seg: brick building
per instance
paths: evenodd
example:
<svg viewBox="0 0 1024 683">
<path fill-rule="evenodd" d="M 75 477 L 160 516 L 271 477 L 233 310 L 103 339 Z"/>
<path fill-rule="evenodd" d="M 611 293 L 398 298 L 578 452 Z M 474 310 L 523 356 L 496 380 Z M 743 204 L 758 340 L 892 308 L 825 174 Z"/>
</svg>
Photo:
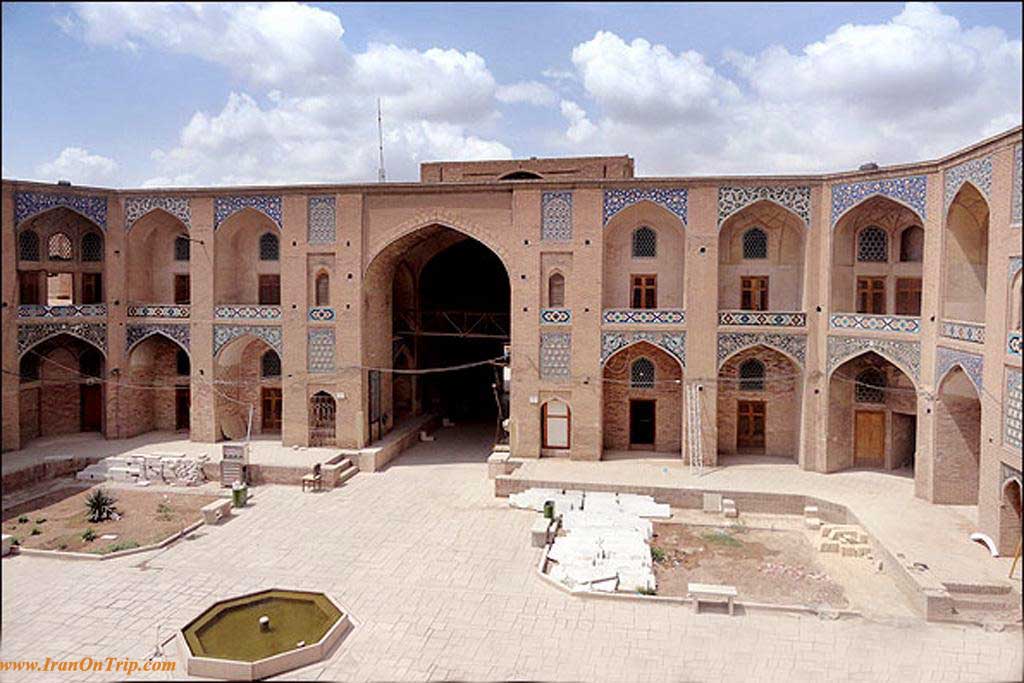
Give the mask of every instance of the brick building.
<svg viewBox="0 0 1024 683">
<path fill-rule="evenodd" d="M 3 180 L 3 449 L 17 449 L 36 437 L 95 430 L 114 440 L 153 430 L 188 430 L 192 441 L 213 442 L 252 434 L 284 443 L 366 448 L 430 412 L 467 419 L 500 402 L 501 371 L 487 362 L 511 348 L 508 408 L 491 408 L 507 420 L 512 455 L 593 460 L 615 450 L 699 457 L 709 466 L 734 458 L 789 458 L 805 469 L 828 472 L 855 467 L 913 472 L 918 496 L 936 503 L 978 504 L 980 527 L 1008 552 L 1020 537 L 1021 433 L 1021 129 L 1017 128 L 938 160 L 834 174 L 776 177 L 636 178 L 628 156 L 423 164 L 420 183 L 125 190 Z M 460 372 L 419 374 L 406 371 L 463 365 Z"/>
</svg>

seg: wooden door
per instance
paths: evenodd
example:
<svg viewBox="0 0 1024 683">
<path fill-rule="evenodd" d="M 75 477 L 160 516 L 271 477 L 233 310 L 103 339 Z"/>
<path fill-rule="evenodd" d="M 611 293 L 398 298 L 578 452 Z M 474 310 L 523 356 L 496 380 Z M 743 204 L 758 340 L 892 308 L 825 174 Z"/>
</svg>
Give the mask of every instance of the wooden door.
<svg viewBox="0 0 1024 683">
<path fill-rule="evenodd" d="M 190 275 L 176 274 L 173 279 L 174 293 L 174 303 L 186 305 L 190 304 Z"/>
<path fill-rule="evenodd" d="M 767 311 L 769 308 L 769 281 L 768 277 L 741 277 L 741 309 L 751 311 Z"/>
<path fill-rule="evenodd" d="M 630 446 L 653 446 L 655 442 L 655 400 L 631 400 L 630 405 Z"/>
<path fill-rule="evenodd" d="M 80 389 L 80 430 L 84 432 L 102 431 L 102 389 L 100 385 L 81 384 Z"/>
<path fill-rule="evenodd" d="M 868 467 L 883 467 L 885 460 L 885 413 L 878 411 L 867 411 L 857 410 L 855 414 L 855 432 L 854 465 Z"/>
<path fill-rule="evenodd" d="M 177 430 L 190 429 L 190 386 L 176 386 L 175 391 L 175 424 Z"/>
<path fill-rule="evenodd" d="M 281 428 L 282 414 L 282 392 L 280 388 L 268 387 L 262 389 L 261 403 L 262 409 L 262 423 L 261 431 L 265 433 L 270 432 L 280 432 Z"/>
<path fill-rule="evenodd" d="M 737 408 L 738 419 L 737 424 L 737 450 L 763 452 L 765 447 L 765 426 L 766 404 L 762 401 L 739 401 Z"/>
</svg>

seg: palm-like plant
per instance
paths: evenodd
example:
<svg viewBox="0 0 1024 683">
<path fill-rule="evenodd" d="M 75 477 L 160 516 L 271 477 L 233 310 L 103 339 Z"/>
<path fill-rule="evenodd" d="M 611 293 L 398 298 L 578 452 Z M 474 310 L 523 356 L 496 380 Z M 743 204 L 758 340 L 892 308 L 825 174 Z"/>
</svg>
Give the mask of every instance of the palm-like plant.
<svg viewBox="0 0 1024 683">
<path fill-rule="evenodd" d="M 86 501 L 86 506 L 89 513 L 89 521 L 96 523 L 112 518 L 117 511 L 115 505 L 116 499 L 109 495 L 101 489 L 98 489 L 89 495 Z"/>
</svg>

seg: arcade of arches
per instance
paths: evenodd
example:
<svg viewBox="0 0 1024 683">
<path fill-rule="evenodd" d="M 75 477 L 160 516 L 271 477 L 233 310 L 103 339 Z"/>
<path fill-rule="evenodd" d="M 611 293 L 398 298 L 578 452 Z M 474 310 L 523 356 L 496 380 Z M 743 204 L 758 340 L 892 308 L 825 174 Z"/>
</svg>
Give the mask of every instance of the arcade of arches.
<svg viewBox="0 0 1024 683">
<path fill-rule="evenodd" d="M 209 443 L 253 435 L 288 447 L 318 445 L 359 450 L 402 439 L 431 414 L 490 426 L 516 457 L 685 457 L 689 419 L 700 419 L 704 464 L 784 459 L 821 473 L 864 468 L 914 478 L 916 494 L 931 501 L 977 506 L 986 534 L 1013 527 L 1002 479 L 1020 473 L 1021 271 L 1020 131 L 1016 129 L 934 162 L 826 175 L 638 179 L 630 157 L 424 163 L 420 182 L 250 188 L 106 189 L 4 180 L 4 450 L 18 449 L 39 437 L 94 430 L 113 440 L 152 431 Z M 704 388 L 698 405 L 687 406 L 688 384 Z"/>
</svg>

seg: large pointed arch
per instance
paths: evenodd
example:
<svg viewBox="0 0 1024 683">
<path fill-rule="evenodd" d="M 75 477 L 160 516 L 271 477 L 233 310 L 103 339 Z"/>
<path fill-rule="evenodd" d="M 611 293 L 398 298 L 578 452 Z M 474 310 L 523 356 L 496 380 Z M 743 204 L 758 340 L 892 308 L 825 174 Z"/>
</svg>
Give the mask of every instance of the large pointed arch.
<svg viewBox="0 0 1024 683">
<path fill-rule="evenodd" d="M 129 324 L 126 329 L 126 354 L 130 354 L 140 343 L 153 336 L 162 336 L 190 355 L 189 340 L 190 326 L 186 324 L 155 324 L 133 325 Z"/>
<path fill-rule="evenodd" d="M 457 212 L 440 209 L 434 209 L 389 230 L 369 246 L 364 273 L 368 272 L 376 260 L 404 239 L 436 226 L 454 231 L 479 242 L 496 254 L 501 261 L 507 273 L 511 273 L 510 264 L 510 257 L 501 239 L 490 229 L 472 221 L 467 220 Z"/>
<path fill-rule="evenodd" d="M 674 358 L 684 372 L 686 360 L 685 353 L 686 332 L 660 332 L 635 331 L 631 332 L 605 332 L 602 336 L 601 364 L 603 368 L 610 359 L 625 349 L 636 345 L 645 343 L 666 352 Z"/>
<path fill-rule="evenodd" d="M 874 352 L 904 372 L 911 380 L 916 388 L 920 390 L 920 344 L 916 342 L 908 342 L 869 338 L 838 336 L 828 336 L 828 379 L 832 377 L 836 369 L 850 360 L 870 352 Z"/>
<path fill-rule="evenodd" d="M 32 349 L 51 338 L 64 334 L 77 338 L 96 348 L 106 360 L 107 354 L 107 332 L 105 323 L 47 323 L 36 325 L 23 324 L 18 326 L 18 355 L 19 359 Z"/>
</svg>

